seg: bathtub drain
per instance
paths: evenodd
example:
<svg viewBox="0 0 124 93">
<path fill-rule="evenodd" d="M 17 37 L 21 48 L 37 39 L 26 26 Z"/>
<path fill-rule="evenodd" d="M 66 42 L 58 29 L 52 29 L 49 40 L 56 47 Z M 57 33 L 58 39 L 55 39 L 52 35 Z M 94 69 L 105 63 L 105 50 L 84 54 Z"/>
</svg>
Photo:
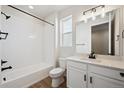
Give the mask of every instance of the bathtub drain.
<svg viewBox="0 0 124 93">
<path fill-rule="evenodd" d="M 3 80 L 6 81 L 6 77 L 4 77 Z"/>
</svg>

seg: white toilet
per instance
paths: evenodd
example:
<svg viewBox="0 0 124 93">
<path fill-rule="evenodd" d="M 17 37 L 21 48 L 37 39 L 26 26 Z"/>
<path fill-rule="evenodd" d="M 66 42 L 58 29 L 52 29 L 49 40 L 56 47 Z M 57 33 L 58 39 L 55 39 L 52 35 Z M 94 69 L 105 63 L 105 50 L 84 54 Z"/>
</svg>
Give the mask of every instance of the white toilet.
<svg viewBox="0 0 124 93">
<path fill-rule="evenodd" d="M 52 79 L 52 87 L 57 87 L 64 82 L 64 74 L 66 67 L 66 62 L 65 58 L 60 58 L 59 61 L 59 67 L 52 69 L 49 73 L 49 75 Z"/>
</svg>

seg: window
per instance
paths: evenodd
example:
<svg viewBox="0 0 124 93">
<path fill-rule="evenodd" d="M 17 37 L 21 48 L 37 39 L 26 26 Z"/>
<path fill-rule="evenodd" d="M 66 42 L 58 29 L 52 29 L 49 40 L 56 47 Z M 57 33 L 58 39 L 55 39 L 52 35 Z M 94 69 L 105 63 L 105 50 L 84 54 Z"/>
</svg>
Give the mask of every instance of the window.
<svg viewBox="0 0 124 93">
<path fill-rule="evenodd" d="M 67 16 L 69 17 L 63 18 L 60 22 L 60 43 L 61 47 L 71 47 L 72 45 L 72 16 Z"/>
</svg>

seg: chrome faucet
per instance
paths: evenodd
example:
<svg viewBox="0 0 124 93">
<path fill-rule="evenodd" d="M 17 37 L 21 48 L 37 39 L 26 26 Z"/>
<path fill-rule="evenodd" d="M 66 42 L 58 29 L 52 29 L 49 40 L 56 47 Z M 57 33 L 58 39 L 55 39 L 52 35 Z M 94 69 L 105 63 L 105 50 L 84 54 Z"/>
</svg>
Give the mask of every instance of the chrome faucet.
<svg viewBox="0 0 124 93">
<path fill-rule="evenodd" d="M 95 52 L 91 52 L 89 56 L 89 58 L 96 59 L 95 54 Z"/>
</svg>

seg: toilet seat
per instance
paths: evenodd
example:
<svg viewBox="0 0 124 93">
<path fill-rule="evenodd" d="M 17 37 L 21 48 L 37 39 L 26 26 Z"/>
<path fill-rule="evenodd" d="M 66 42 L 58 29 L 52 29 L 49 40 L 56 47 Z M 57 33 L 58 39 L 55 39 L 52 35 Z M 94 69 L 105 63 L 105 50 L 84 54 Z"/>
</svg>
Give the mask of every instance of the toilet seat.
<svg viewBox="0 0 124 93">
<path fill-rule="evenodd" d="M 64 71 L 64 69 L 60 68 L 55 68 L 49 72 L 50 76 L 53 77 L 58 77 L 62 75 Z"/>
</svg>

